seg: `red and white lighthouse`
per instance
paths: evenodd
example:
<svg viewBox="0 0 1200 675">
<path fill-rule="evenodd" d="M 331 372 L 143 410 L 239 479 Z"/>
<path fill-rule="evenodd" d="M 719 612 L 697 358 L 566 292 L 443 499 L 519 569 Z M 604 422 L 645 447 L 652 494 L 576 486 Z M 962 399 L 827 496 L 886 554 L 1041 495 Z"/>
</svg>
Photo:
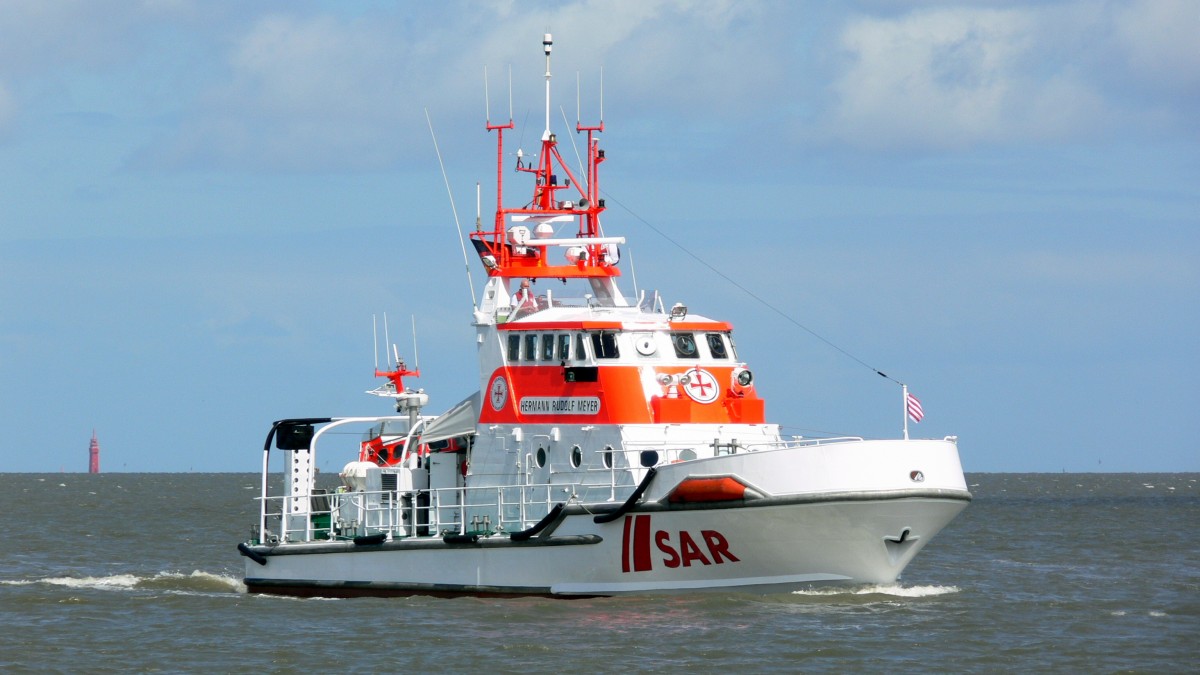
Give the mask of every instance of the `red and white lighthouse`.
<svg viewBox="0 0 1200 675">
<path fill-rule="evenodd" d="M 95 430 L 93 430 L 93 435 L 91 439 L 89 450 L 89 473 L 94 474 L 100 473 L 99 460 L 100 449 Z"/>
</svg>

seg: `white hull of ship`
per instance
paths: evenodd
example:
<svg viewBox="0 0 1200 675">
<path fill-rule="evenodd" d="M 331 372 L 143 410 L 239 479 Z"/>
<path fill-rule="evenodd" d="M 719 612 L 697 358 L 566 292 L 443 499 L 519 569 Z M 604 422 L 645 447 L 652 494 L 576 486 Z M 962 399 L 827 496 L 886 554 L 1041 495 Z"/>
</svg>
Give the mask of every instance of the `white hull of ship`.
<svg viewBox="0 0 1200 675">
<path fill-rule="evenodd" d="M 521 543 L 503 535 L 450 543 L 438 538 L 412 538 L 358 546 L 350 541 L 319 541 L 254 547 L 267 564 L 246 560 L 246 585 L 250 591 L 301 595 L 488 594 L 585 596 L 706 591 L 784 592 L 822 583 L 869 584 L 894 582 L 911 559 L 970 502 L 953 441 L 852 441 L 809 448 L 748 453 L 663 466 L 641 502 L 609 523 L 595 523 L 596 511 L 613 511 L 617 505 L 570 506 L 553 529 Z M 667 496 L 684 477 L 735 476 L 755 489 L 754 498 L 716 503 L 671 504 Z"/>
<path fill-rule="evenodd" d="M 911 497 L 678 511 L 632 512 L 610 523 L 597 524 L 586 514 L 568 516 L 551 536 L 520 544 L 504 538 L 459 544 L 413 540 L 359 547 L 350 542 L 321 542 L 285 547 L 266 557 L 266 566 L 246 559 L 246 586 L 253 592 L 311 595 L 488 594 L 594 596 L 661 592 L 718 591 L 784 592 L 819 583 L 892 583 L 921 548 L 968 504 L 964 498 Z M 649 519 L 641 532 L 637 529 L 641 518 Z"/>
</svg>

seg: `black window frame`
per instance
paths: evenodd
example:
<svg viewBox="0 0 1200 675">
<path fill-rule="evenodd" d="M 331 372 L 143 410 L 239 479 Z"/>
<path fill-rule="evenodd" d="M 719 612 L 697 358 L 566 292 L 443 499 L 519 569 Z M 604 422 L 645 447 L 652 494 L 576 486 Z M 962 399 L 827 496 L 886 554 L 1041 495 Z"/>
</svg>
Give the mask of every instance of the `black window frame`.
<svg viewBox="0 0 1200 675">
<path fill-rule="evenodd" d="M 673 348 L 677 358 L 686 359 L 700 359 L 699 348 L 694 333 L 687 331 L 672 331 L 670 334 Z M 681 347 L 681 342 L 690 342 L 691 348 L 691 353 L 686 353 Z"/>
<path fill-rule="evenodd" d="M 571 351 L 572 337 L 570 333 L 561 333 L 555 336 L 555 341 L 557 345 L 558 358 L 563 362 L 571 360 Z"/>
<path fill-rule="evenodd" d="M 524 335 L 524 346 L 523 361 L 536 361 L 538 356 L 538 333 L 529 332 Z"/>
<path fill-rule="evenodd" d="M 597 360 L 601 359 L 610 360 L 620 358 L 620 351 L 617 337 L 619 333 L 615 331 L 598 331 L 590 333 L 594 356 Z"/>
<path fill-rule="evenodd" d="M 519 333 L 510 333 L 508 337 L 507 354 L 507 358 L 510 363 L 516 362 L 520 360 L 520 356 L 522 340 L 522 335 Z"/>
<path fill-rule="evenodd" d="M 730 350 L 724 338 L 725 333 L 715 332 L 706 333 L 706 339 L 710 354 L 712 358 L 717 359 L 727 360 L 731 358 Z M 720 345 L 715 350 L 714 345 Z"/>
</svg>

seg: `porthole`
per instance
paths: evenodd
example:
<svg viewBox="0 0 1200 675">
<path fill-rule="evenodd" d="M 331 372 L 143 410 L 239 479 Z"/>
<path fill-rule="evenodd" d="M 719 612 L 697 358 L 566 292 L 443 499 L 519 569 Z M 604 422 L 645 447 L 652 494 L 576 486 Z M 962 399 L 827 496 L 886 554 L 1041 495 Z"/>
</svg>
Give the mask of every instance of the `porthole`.
<svg viewBox="0 0 1200 675">
<path fill-rule="evenodd" d="M 649 356 L 654 354 L 656 350 L 656 345 L 652 334 L 644 333 L 635 335 L 635 347 L 638 353 L 645 356 Z"/>
<path fill-rule="evenodd" d="M 659 455 L 657 451 L 651 450 L 647 450 L 640 453 L 640 460 L 641 466 L 648 468 L 655 466 L 659 460 Z"/>
<path fill-rule="evenodd" d="M 573 468 L 579 468 L 582 462 L 582 449 L 578 444 L 572 447 L 570 455 L 570 463 Z"/>
<path fill-rule="evenodd" d="M 539 447 L 535 455 L 535 464 L 537 468 L 541 468 L 545 466 L 546 462 L 546 451 L 544 447 Z"/>
<path fill-rule="evenodd" d="M 684 449 L 680 451 L 678 457 L 680 461 L 689 461 L 697 459 L 697 454 L 694 450 L 690 449 Z"/>
<path fill-rule="evenodd" d="M 610 470 L 613 466 L 613 450 L 612 446 L 605 446 L 604 452 L 602 453 L 603 467 Z"/>
</svg>

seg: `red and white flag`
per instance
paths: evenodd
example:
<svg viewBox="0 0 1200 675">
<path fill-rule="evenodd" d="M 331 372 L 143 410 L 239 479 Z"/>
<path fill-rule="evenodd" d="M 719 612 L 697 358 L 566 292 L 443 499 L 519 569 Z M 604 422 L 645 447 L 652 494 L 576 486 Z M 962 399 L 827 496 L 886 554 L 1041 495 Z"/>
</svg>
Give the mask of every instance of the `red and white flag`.
<svg viewBox="0 0 1200 675">
<path fill-rule="evenodd" d="M 919 400 L 912 394 L 908 392 L 906 403 L 908 416 L 914 421 L 919 423 L 922 420 L 924 415 L 922 406 Z"/>
</svg>

